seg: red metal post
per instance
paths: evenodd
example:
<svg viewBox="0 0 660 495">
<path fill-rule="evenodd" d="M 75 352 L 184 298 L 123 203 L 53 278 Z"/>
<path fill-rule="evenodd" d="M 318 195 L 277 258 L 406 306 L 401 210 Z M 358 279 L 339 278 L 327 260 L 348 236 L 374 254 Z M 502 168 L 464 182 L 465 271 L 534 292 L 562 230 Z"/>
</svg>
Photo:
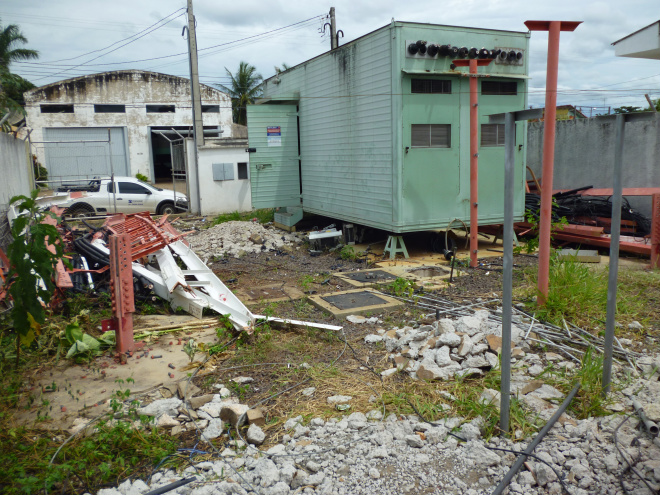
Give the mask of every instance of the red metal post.
<svg viewBox="0 0 660 495">
<path fill-rule="evenodd" d="M 539 263 L 538 280 L 539 304 L 544 304 L 547 300 L 549 281 L 550 242 L 553 176 L 554 158 L 556 109 L 557 95 L 558 65 L 560 31 L 574 31 L 581 22 L 551 21 L 526 21 L 525 25 L 532 31 L 549 31 L 547 63 L 546 92 L 544 119 L 544 137 L 542 167 L 541 204 L 539 230 Z"/>
<path fill-rule="evenodd" d="M 478 267 L 477 257 L 478 253 L 478 150 L 479 146 L 478 137 L 479 133 L 478 110 L 478 66 L 486 66 L 490 64 L 491 59 L 478 59 L 460 60 L 461 59 L 452 61 L 455 66 L 468 66 L 470 79 L 469 83 L 470 95 L 470 267 Z"/>
<path fill-rule="evenodd" d="M 650 265 L 651 269 L 655 269 L 660 268 L 660 194 L 654 194 L 652 197 L 652 213 L 651 220 L 652 224 L 651 235 L 651 242 Z"/>
<path fill-rule="evenodd" d="M 477 73 L 477 60 L 472 58 L 469 62 L 469 72 L 471 75 L 469 83 L 470 95 L 470 267 L 478 267 L 477 255 L 478 253 L 478 87 L 476 75 Z"/>
<path fill-rule="evenodd" d="M 131 237 L 128 233 L 109 236 L 110 260 L 110 275 L 112 303 L 117 351 L 121 353 L 134 350 L 135 346 L 133 331 L 133 325 L 132 314 L 135 310 L 134 301 L 131 244 Z"/>
</svg>

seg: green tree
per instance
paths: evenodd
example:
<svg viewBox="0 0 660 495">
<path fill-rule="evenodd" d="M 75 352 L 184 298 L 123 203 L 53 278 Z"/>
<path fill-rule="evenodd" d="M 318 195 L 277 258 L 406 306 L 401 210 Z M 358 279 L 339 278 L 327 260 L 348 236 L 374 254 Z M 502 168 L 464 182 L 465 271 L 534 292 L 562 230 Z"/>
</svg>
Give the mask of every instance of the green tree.
<svg viewBox="0 0 660 495">
<path fill-rule="evenodd" d="M 232 101 L 233 121 L 238 124 L 247 125 L 246 106 L 252 103 L 262 94 L 262 76 L 256 72 L 256 68 L 245 62 L 241 61 L 237 72 L 233 75 L 226 67 L 225 69 L 227 74 L 230 78 L 231 82 L 230 86 L 218 84 L 219 88 L 224 91 L 230 96 Z"/>
<path fill-rule="evenodd" d="M 623 106 L 615 108 L 614 107 L 613 112 L 616 114 L 621 114 L 634 113 L 643 112 L 644 110 L 643 108 L 634 106 Z"/>
<path fill-rule="evenodd" d="M 653 111 L 654 107 L 655 109 L 655 111 L 660 112 L 660 98 L 656 99 L 652 99 L 653 107 L 649 106 L 650 107 L 646 110 L 649 111 Z"/>
<path fill-rule="evenodd" d="M 19 26 L 11 24 L 4 27 L 0 25 L 0 112 L 5 113 L 8 111 L 20 113 L 25 113 L 20 105 L 24 104 L 22 93 L 25 91 L 34 87 L 30 82 L 15 74 L 11 74 L 10 67 L 11 63 L 17 61 L 34 59 L 38 58 L 39 54 L 36 50 L 28 49 L 21 46 L 28 42 L 27 38 L 21 33 Z"/>
<path fill-rule="evenodd" d="M 284 63 L 282 63 L 281 67 L 277 66 L 274 66 L 275 73 L 278 74 L 287 70 L 291 68 L 288 64 Z"/>
</svg>

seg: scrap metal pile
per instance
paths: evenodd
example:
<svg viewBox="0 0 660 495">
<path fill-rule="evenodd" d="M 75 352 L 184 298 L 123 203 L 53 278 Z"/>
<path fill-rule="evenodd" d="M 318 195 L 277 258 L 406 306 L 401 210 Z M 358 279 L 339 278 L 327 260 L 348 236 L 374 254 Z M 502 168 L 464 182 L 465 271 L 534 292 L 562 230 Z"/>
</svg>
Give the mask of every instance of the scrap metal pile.
<svg viewBox="0 0 660 495">
<path fill-rule="evenodd" d="M 579 195 L 577 190 L 553 194 L 554 202 L 552 209 L 552 216 L 553 222 L 559 222 L 563 216 L 570 224 L 603 227 L 605 233 L 610 233 L 611 228 L 612 206 L 611 197 L 600 197 Z M 632 208 L 627 199 L 623 198 L 621 213 L 622 224 L 621 232 L 633 236 L 645 237 L 651 233 L 651 222 L 649 218 Z M 526 193 L 525 208 L 534 218 L 539 219 L 541 197 L 533 193 Z"/>
<path fill-rule="evenodd" d="M 57 226 L 65 243 L 65 252 L 74 253 L 71 257 L 72 268 L 59 276 L 55 282 L 63 297 L 63 290 L 104 292 L 112 294 L 110 237 L 127 234 L 129 238 L 133 291 L 134 299 L 151 300 L 161 298 L 169 302 L 173 309 L 180 308 L 194 316 L 201 318 L 204 307 L 228 316 L 238 329 L 249 331 L 253 328 L 256 318 L 198 257 L 184 239 L 185 234 L 178 232 L 167 220 L 166 216 L 156 222 L 148 212 L 130 215 L 118 214 L 106 219 L 102 226 L 96 227 L 84 222 L 86 229 L 73 229 L 66 221 Z"/>
</svg>

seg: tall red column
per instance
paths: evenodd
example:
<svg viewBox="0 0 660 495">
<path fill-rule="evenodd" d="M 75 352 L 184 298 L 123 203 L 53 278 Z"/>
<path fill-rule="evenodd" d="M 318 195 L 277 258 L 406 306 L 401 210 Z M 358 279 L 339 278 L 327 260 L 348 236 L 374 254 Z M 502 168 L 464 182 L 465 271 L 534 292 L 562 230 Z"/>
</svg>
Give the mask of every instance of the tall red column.
<svg viewBox="0 0 660 495">
<path fill-rule="evenodd" d="M 478 153 L 479 143 L 478 138 L 479 132 L 478 109 L 478 84 L 477 82 L 479 66 L 486 66 L 492 62 L 492 59 L 472 59 L 468 60 L 461 59 L 452 61 L 455 66 L 468 66 L 470 80 L 469 84 L 470 94 L 470 267 L 477 267 L 478 241 Z"/>
<path fill-rule="evenodd" d="M 539 228 L 539 257 L 538 280 L 539 304 L 545 304 L 547 299 L 549 282 L 550 243 L 554 156 L 557 91 L 560 31 L 574 31 L 581 22 L 565 21 L 526 21 L 525 24 L 530 31 L 549 31 L 547 63 L 546 90 L 544 125 L 544 136 L 542 166 L 541 205 Z"/>
<path fill-rule="evenodd" d="M 119 353 L 134 350 L 135 346 L 133 331 L 133 320 L 132 315 L 135 311 L 133 284 L 131 238 L 129 233 L 109 236 L 111 296 L 115 323 L 116 348 Z"/>
</svg>

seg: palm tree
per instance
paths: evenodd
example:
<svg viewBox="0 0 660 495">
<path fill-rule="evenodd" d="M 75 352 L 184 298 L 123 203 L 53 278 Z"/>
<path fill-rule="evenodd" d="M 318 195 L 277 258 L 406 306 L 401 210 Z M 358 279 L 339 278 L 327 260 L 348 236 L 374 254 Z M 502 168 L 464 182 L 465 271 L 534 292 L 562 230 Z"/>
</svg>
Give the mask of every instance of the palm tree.
<svg viewBox="0 0 660 495">
<path fill-rule="evenodd" d="M 225 70 L 231 81 L 231 85 L 227 86 L 219 84 L 217 86 L 231 97 L 232 101 L 233 121 L 238 124 L 247 125 L 246 109 L 247 105 L 254 102 L 262 93 L 262 76 L 256 72 L 256 68 L 245 62 L 241 61 L 237 72 L 233 75 L 226 67 Z"/>
<path fill-rule="evenodd" d="M 0 110 L 3 114 L 7 111 L 17 112 L 21 112 L 22 92 L 34 87 L 30 82 L 10 72 L 10 64 L 15 61 L 35 59 L 39 56 L 38 52 L 35 50 L 17 47 L 20 45 L 25 44 L 29 41 L 21 32 L 17 25 L 11 24 L 3 28 L 0 24 Z"/>
</svg>

